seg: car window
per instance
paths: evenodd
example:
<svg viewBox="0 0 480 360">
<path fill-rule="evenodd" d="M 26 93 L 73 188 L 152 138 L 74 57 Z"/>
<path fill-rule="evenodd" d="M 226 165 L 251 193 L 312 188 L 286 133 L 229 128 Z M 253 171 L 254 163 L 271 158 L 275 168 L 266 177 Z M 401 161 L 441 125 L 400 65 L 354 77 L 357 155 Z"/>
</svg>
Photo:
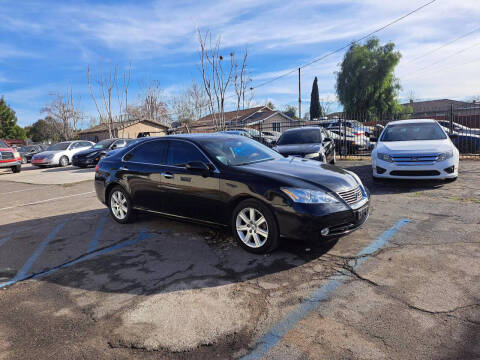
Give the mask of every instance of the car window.
<svg viewBox="0 0 480 360">
<path fill-rule="evenodd" d="M 90 147 L 93 145 L 89 142 L 87 142 L 83 141 L 85 142 L 80 142 L 79 148 L 80 147 Z"/>
<path fill-rule="evenodd" d="M 320 143 L 322 142 L 321 133 L 319 129 L 300 129 L 286 132 L 280 137 L 277 143 L 278 145 L 299 144 Z"/>
<path fill-rule="evenodd" d="M 166 163 L 165 158 L 166 160 L 167 145 L 168 145 L 167 141 L 163 140 L 158 140 L 156 141 L 148 141 L 136 147 L 125 155 L 124 159 L 128 161 L 149 164 L 162 165 Z"/>
<path fill-rule="evenodd" d="M 199 161 L 206 163 L 209 163 L 208 159 L 205 157 L 197 147 L 190 143 L 185 141 L 176 141 L 174 140 L 170 142 L 168 150 L 168 159 L 167 161 L 168 165 L 177 166 L 185 166 L 188 162 Z"/>
</svg>

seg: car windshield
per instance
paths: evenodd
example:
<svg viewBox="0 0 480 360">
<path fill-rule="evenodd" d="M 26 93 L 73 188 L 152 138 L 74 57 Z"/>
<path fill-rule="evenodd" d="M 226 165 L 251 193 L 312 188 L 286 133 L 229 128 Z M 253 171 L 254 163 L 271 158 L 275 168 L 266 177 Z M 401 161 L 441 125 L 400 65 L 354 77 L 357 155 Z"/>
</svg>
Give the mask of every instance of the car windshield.
<svg viewBox="0 0 480 360">
<path fill-rule="evenodd" d="M 281 155 L 267 147 L 251 139 L 243 137 L 236 138 L 230 138 L 219 141 L 209 141 L 202 144 L 209 155 L 225 165 L 234 166 L 245 165 L 265 161 L 281 158 L 283 157 Z"/>
<path fill-rule="evenodd" d="M 381 141 L 385 142 L 402 141 L 431 140 L 437 140 L 446 139 L 446 136 L 439 125 L 435 123 L 410 123 L 406 124 L 396 124 L 387 126 L 384 130 L 382 136 Z"/>
<path fill-rule="evenodd" d="M 109 139 L 107 140 L 103 140 L 99 142 L 92 146 L 92 149 L 106 149 L 112 144 L 114 140 Z"/>
<path fill-rule="evenodd" d="M 322 143 L 321 134 L 320 130 L 314 129 L 308 130 L 304 129 L 298 129 L 300 130 L 289 131 L 282 134 L 277 143 L 279 145 L 299 144 Z"/>
<path fill-rule="evenodd" d="M 62 150 L 66 150 L 70 144 L 69 142 L 64 142 L 62 143 L 58 143 L 53 145 L 48 148 L 48 151 L 55 151 Z"/>
<path fill-rule="evenodd" d="M 8 148 L 7 144 L 4 142 L 0 140 L 0 148 Z"/>
<path fill-rule="evenodd" d="M 19 150 L 17 151 L 22 152 L 29 152 L 36 149 L 35 148 L 34 146 L 24 146 L 17 149 Z"/>
</svg>

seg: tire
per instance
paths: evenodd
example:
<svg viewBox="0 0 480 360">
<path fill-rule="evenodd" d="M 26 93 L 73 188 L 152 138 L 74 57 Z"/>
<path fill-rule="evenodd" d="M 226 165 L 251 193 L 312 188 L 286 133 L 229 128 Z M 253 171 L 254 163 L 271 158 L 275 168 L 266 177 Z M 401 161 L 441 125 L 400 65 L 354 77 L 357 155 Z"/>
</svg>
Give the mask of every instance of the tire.
<svg viewBox="0 0 480 360">
<path fill-rule="evenodd" d="M 114 220 L 120 223 L 125 224 L 132 221 L 134 218 L 134 212 L 132 208 L 131 203 L 130 197 L 126 191 L 120 186 L 115 186 L 110 192 L 108 196 L 108 205 L 110 213 Z M 123 204 L 123 206 L 120 205 Z"/>
<path fill-rule="evenodd" d="M 337 150 L 333 149 L 333 158 L 330 162 L 331 165 L 335 165 L 336 163 L 336 151 Z"/>
<path fill-rule="evenodd" d="M 17 166 L 12 167 L 12 172 L 15 173 L 20 173 L 21 171 L 21 165 L 17 165 Z"/>
<path fill-rule="evenodd" d="M 28 162 L 28 160 L 24 157 L 22 157 L 21 163 L 23 164 L 27 164 Z"/>
<path fill-rule="evenodd" d="M 242 248 L 252 253 L 259 254 L 269 253 L 277 248 L 279 243 L 279 233 L 277 223 L 275 217 L 268 207 L 258 200 L 252 199 L 247 199 L 238 204 L 235 208 L 232 214 L 231 224 L 233 235 Z M 256 220 L 256 224 L 252 223 Z M 259 223 L 262 219 L 264 220 Z M 252 217 L 253 210 L 253 219 Z"/>
<path fill-rule="evenodd" d="M 68 165 L 69 163 L 68 157 L 66 156 L 62 156 L 59 160 L 59 166 L 64 167 Z"/>
</svg>

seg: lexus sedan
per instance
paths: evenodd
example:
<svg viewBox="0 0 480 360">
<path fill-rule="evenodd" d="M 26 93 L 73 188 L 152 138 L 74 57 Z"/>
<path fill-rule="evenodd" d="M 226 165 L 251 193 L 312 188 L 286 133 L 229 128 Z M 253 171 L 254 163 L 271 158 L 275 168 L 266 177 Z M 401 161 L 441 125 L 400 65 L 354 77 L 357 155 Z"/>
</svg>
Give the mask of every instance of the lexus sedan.
<svg viewBox="0 0 480 360">
<path fill-rule="evenodd" d="M 95 143 L 88 141 L 79 140 L 77 141 L 67 141 L 58 143 L 51 146 L 46 150 L 33 156 L 31 161 L 32 165 L 40 167 L 51 166 L 66 166 L 70 164 L 72 160 L 73 155 L 83 150 L 90 148 Z"/>
<path fill-rule="evenodd" d="M 127 139 L 122 139 L 115 138 L 111 139 L 107 139 L 100 141 L 91 147 L 85 150 L 83 150 L 73 155 L 72 160 L 72 166 L 83 167 L 94 166 L 98 163 L 100 159 L 107 155 L 111 151 L 117 149 L 123 148 L 133 140 Z"/>
<path fill-rule="evenodd" d="M 236 239 L 243 248 L 254 253 L 265 253 L 276 249 L 280 236 L 288 238 L 326 240 L 347 234 L 359 228 L 369 218 L 369 193 L 355 173 L 312 160 L 290 157 L 286 158 L 265 146 L 246 137 L 215 134 L 189 134 L 143 139 L 102 159 L 96 167 L 95 176 L 95 188 L 99 200 L 108 206 L 113 219 L 120 223 L 128 223 L 140 211 L 148 211 L 175 218 L 193 221 L 211 225 L 230 227 Z"/>
<path fill-rule="evenodd" d="M 329 137 L 325 130 L 321 127 L 301 127 L 287 130 L 280 136 L 276 145 L 273 149 L 283 155 L 288 156 L 293 156 L 320 161 L 321 162 L 334 164 L 336 160 L 335 141 Z"/>
<path fill-rule="evenodd" d="M 459 159 L 459 151 L 437 121 L 429 119 L 412 119 L 389 122 L 383 131 L 371 156 L 373 176 L 375 178 L 418 179 L 447 179 L 454 180 L 458 177 Z"/>
</svg>

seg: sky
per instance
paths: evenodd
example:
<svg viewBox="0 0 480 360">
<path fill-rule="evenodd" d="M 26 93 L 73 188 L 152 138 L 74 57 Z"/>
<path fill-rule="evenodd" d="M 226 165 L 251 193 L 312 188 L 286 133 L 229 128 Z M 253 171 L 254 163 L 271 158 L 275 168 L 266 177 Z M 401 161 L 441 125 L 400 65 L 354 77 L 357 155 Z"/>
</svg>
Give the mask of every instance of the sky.
<svg viewBox="0 0 480 360">
<path fill-rule="evenodd" d="M 176 94 L 195 80 L 201 81 L 199 70 L 199 47 L 196 33 L 197 29 L 221 36 L 223 54 L 240 54 L 248 47 L 248 71 L 253 87 L 354 41 L 424 4 L 429 0 L 306 0 L 286 1 L 276 0 L 128 1 L 100 0 L 80 1 L 16 1 L 0 0 L 0 94 L 16 112 L 20 126 L 29 125 L 45 115 L 40 110 L 56 94 L 63 94 L 70 85 L 77 103 L 87 116 L 96 116 L 96 110 L 88 92 L 87 67 L 96 70 L 114 65 L 121 69 L 133 68 L 128 102 L 135 102 L 147 82 L 159 81 L 166 97 Z M 402 87 L 399 100 L 407 101 L 411 95 L 420 100 L 442 98 L 468 100 L 480 94 L 480 0 L 438 0 L 418 12 L 376 34 L 382 43 L 392 41 L 403 56 L 395 72 Z M 311 88 L 314 77 L 318 77 L 320 98 L 329 104 L 329 111 L 341 110 L 335 95 L 336 72 L 345 52 L 341 51 L 302 70 L 302 113 L 308 111 Z M 279 108 L 298 104 L 297 73 L 254 89 L 254 103 L 261 104 L 271 101 Z M 469 32 L 470 34 L 450 44 L 442 46 Z"/>
</svg>

